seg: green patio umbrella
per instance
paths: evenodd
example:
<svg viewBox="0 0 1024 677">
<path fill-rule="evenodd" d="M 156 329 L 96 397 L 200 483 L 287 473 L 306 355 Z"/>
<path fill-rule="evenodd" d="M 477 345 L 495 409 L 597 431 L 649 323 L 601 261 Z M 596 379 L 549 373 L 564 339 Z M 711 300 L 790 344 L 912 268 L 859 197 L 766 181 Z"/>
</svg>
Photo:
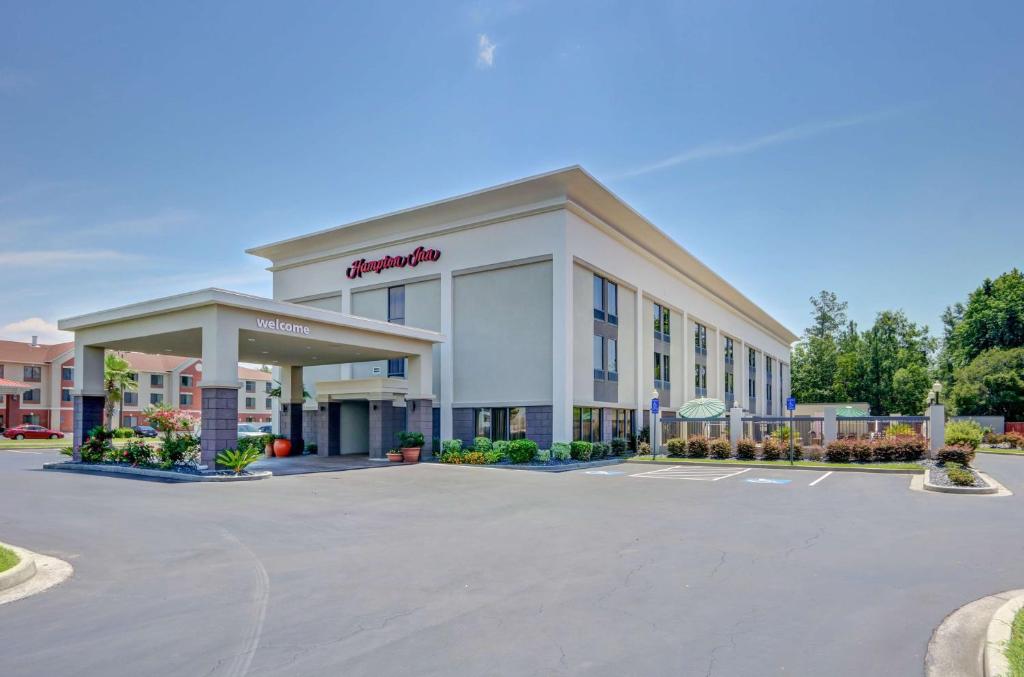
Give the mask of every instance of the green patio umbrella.
<svg viewBox="0 0 1024 677">
<path fill-rule="evenodd" d="M 680 418 L 715 418 L 721 416 L 726 410 L 725 404 L 721 400 L 713 398 L 699 398 L 690 401 L 681 406 L 677 413 Z"/>
<path fill-rule="evenodd" d="M 845 406 L 837 409 L 836 412 L 836 416 L 844 418 L 863 417 L 868 416 L 868 413 L 858 408 L 851 406 Z"/>
</svg>

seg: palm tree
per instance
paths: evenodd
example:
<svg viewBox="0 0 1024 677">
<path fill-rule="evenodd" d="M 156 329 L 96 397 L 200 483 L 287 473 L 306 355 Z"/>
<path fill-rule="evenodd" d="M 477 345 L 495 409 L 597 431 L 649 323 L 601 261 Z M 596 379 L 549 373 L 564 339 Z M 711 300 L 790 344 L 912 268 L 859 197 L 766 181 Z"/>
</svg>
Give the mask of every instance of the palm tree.
<svg viewBox="0 0 1024 677">
<path fill-rule="evenodd" d="M 106 416 L 109 428 L 114 428 L 113 413 L 115 406 L 123 402 L 125 392 L 137 390 L 137 384 L 132 375 L 129 362 L 119 355 L 114 353 L 108 353 L 105 358 L 104 367 L 104 383 Z M 118 407 L 118 428 L 122 419 L 123 407 Z"/>
</svg>

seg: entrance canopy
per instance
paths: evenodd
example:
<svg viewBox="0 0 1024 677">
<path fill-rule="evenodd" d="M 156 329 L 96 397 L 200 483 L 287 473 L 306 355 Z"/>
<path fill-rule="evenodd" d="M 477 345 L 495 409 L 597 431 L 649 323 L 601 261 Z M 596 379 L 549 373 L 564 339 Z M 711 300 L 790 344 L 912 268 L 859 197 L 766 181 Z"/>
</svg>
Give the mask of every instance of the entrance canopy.
<svg viewBox="0 0 1024 677">
<path fill-rule="evenodd" d="M 403 358 L 409 358 L 409 392 L 417 397 L 431 397 L 432 346 L 444 339 L 439 333 L 220 289 L 206 289 L 60 320 L 60 329 L 75 332 L 76 361 L 90 348 L 177 355 L 203 359 L 203 387 L 237 387 L 237 365 L 238 361 L 295 367 Z M 76 388 L 82 395 L 102 394 L 102 368 L 99 379 L 87 369 L 76 369 Z"/>
</svg>

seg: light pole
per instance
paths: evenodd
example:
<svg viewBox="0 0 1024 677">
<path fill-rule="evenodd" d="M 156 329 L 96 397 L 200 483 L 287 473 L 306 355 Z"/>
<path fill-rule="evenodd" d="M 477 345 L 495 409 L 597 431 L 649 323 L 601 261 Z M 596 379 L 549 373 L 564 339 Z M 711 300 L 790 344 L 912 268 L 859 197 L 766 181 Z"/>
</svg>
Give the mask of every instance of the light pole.
<svg viewBox="0 0 1024 677">
<path fill-rule="evenodd" d="M 940 404 L 940 394 L 942 390 L 942 383 L 936 380 L 933 384 L 931 389 L 933 397 L 933 401 L 936 405 Z"/>
<path fill-rule="evenodd" d="M 660 426 L 659 424 L 660 418 L 660 408 L 659 395 L 656 388 L 652 392 L 652 416 L 651 435 L 650 433 L 652 461 L 656 459 L 658 448 L 657 443 L 657 439 Z"/>
</svg>

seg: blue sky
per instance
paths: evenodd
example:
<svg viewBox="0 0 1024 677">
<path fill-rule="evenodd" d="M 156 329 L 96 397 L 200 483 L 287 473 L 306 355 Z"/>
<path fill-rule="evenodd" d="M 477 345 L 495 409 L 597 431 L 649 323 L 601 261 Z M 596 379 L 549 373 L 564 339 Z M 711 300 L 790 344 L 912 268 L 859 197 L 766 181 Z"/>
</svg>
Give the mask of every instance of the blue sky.
<svg viewBox="0 0 1024 677">
<path fill-rule="evenodd" d="M 0 0 L 0 223 L 0 337 L 51 336 L 57 317 L 211 285 L 270 295 L 270 275 L 243 248 L 578 163 L 797 333 L 807 324 L 808 296 L 829 288 L 850 302 L 850 316 L 866 327 L 879 309 L 900 308 L 938 332 L 940 311 L 979 283 L 1024 261 L 1024 4 L 1018 2 L 506 2 L 358 3 L 324 2 L 29 3 Z"/>
</svg>

